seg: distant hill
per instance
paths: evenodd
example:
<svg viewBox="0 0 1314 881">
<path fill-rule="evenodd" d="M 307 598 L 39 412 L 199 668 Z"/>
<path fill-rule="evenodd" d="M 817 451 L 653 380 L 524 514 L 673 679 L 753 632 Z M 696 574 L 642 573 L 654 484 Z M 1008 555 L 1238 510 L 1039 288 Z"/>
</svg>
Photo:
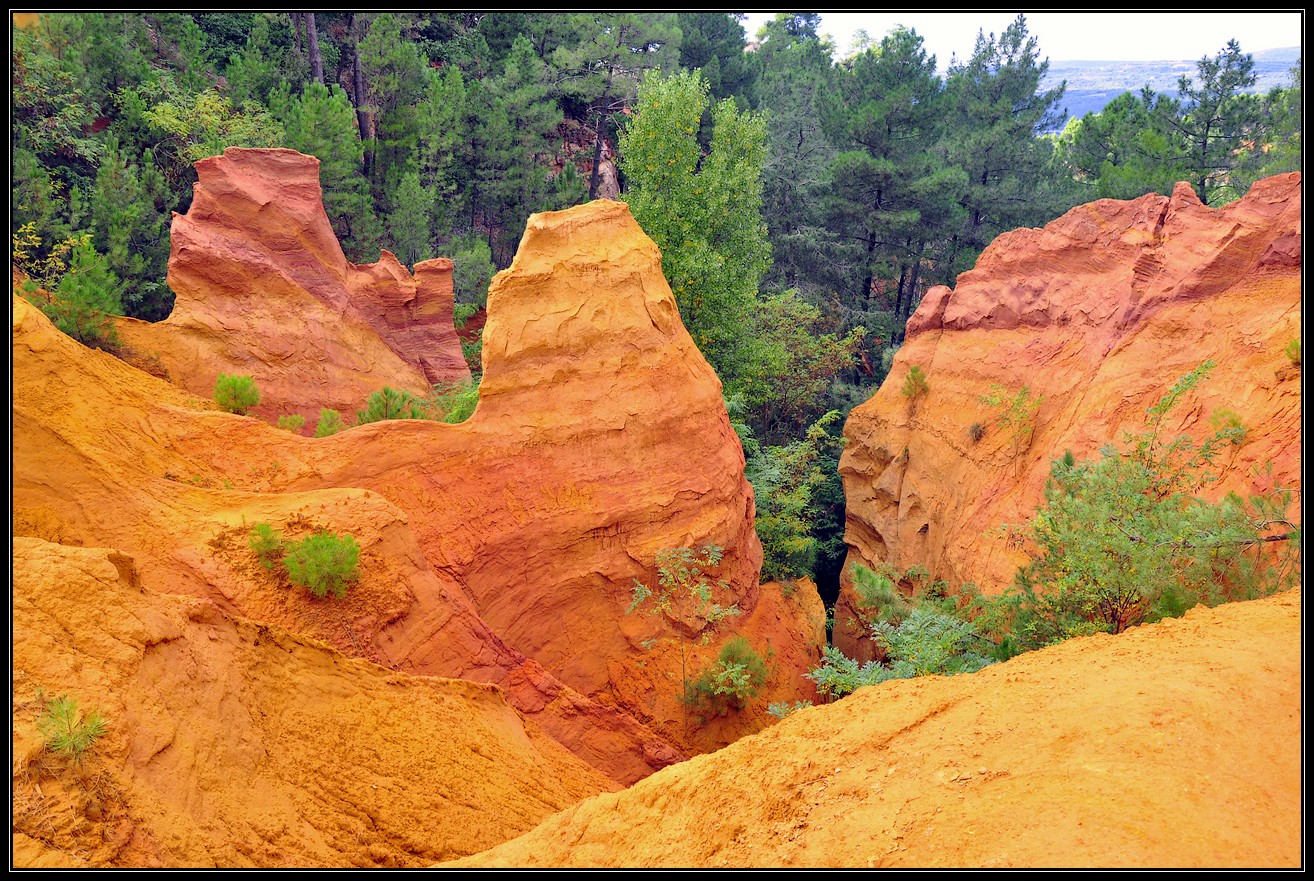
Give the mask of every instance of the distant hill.
<svg viewBox="0 0 1314 881">
<path fill-rule="evenodd" d="M 1063 81 L 1068 82 L 1063 101 L 1069 117 L 1080 117 L 1090 112 L 1098 112 L 1114 98 L 1126 91 L 1139 91 L 1146 83 L 1158 92 L 1175 93 L 1178 79 L 1181 75 L 1193 76 L 1196 70 L 1196 60 L 1176 61 L 1106 61 L 1092 60 L 1060 61 L 1052 60 L 1042 87 L 1050 88 Z M 1302 56 L 1300 46 L 1253 52 L 1258 80 L 1252 92 L 1266 92 L 1274 87 L 1290 85 L 1290 70 Z"/>
</svg>

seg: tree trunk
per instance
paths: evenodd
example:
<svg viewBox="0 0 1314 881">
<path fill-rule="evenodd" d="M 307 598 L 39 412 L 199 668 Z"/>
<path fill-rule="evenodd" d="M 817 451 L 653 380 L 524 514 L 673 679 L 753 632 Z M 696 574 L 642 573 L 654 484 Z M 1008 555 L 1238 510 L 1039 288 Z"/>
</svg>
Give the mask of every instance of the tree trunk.
<svg viewBox="0 0 1314 881">
<path fill-rule="evenodd" d="M 872 268 L 872 260 L 877 238 L 875 233 L 869 231 L 867 244 L 865 265 L 866 271 L 864 276 L 861 301 L 865 311 L 872 311 L 872 288 L 874 280 L 874 274 Z"/>
<path fill-rule="evenodd" d="M 595 138 L 595 148 L 593 160 L 593 167 L 591 172 L 588 197 L 590 201 L 596 199 L 600 175 L 599 170 L 602 154 L 603 135 L 605 127 L 606 115 L 599 109 L 598 123 Z"/>
<path fill-rule="evenodd" d="M 610 88 L 612 84 L 614 71 L 609 68 L 608 77 L 600 101 L 599 116 L 595 138 L 595 148 L 588 197 L 590 201 L 596 199 L 600 173 L 600 164 L 602 156 L 602 147 L 607 115 L 604 110 L 610 103 Z"/>
<path fill-rule="evenodd" d="M 315 12 L 304 13 L 307 29 L 307 38 L 309 47 L 312 78 L 320 84 L 324 84 L 323 64 L 318 42 Z"/>
<path fill-rule="evenodd" d="M 303 43 L 303 32 L 302 19 L 303 13 L 293 12 L 288 14 L 292 24 L 296 50 L 299 56 L 304 52 Z"/>
<path fill-rule="evenodd" d="M 348 31 L 352 41 L 351 51 L 352 69 L 352 101 L 356 111 L 360 138 L 364 149 L 363 163 L 366 176 L 368 177 L 373 163 L 373 150 L 370 145 L 371 137 L 370 115 L 367 109 L 364 94 L 363 74 L 359 50 L 359 37 L 356 17 L 354 13 L 349 16 Z"/>
<path fill-rule="evenodd" d="M 896 317 L 896 331 L 900 344 L 904 339 L 906 332 L 906 324 L 911 316 L 919 277 L 919 271 L 921 266 L 920 251 L 919 256 L 914 260 L 905 293 L 901 297 L 901 302 Z"/>
</svg>

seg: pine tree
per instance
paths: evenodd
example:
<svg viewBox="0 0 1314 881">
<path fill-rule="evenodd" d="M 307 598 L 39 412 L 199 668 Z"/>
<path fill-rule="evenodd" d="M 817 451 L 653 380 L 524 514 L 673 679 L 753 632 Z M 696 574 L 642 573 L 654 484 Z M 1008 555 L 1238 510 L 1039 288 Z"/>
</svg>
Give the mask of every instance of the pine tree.
<svg viewBox="0 0 1314 881">
<path fill-rule="evenodd" d="M 388 217 L 388 225 L 395 254 L 401 262 L 413 268 L 414 264 L 432 257 L 429 226 L 430 218 L 429 207 L 432 202 L 432 196 L 420 183 L 419 172 L 409 172 L 403 176 L 399 185 L 389 198 L 393 207 Z"/>
<path fill-rule="evenodd" d="M 951 67 L 947 86 L 952 100 L 947 116 L 954 126 L 948 152 L 950 162 L 966 170 L 968 181 L 961 203 L 966 215 L 961 230 L 935 282 L 948 283 L 969 266 L 982 249 L 1000 233 L 1022 226 L 1040 226 L 1070 206 L 1046 197 L 1052 189 L 1050 150 L 1036 135 L 1055 128 L 1061 120 L 1059 105 L 1066 85 L 1044 90 L 1040 85 L 1048 69 L 1048 60 L 1040 61 L 1037 39 L 1028 34 L 1024 16 L 1020 15 L 1000 36 L 979 34 L 974 51 L 968 62 Z"/>
<path fill-rule="evenodd" d="M 361 174 L 363 147 L 358 136 L 355 113 L 350 101 L 340 86 L 327 87 L 311 81 L 299 99 L 288 99 L 285 95 L 272 98 L 271 103 L 282 112 L 287 146 L 320 159 L 320 179 L 324 194 L 325 209 L 349 259 L 358 262 L 377 260 L 380 228 L 367 183 Z"/>
</svg>

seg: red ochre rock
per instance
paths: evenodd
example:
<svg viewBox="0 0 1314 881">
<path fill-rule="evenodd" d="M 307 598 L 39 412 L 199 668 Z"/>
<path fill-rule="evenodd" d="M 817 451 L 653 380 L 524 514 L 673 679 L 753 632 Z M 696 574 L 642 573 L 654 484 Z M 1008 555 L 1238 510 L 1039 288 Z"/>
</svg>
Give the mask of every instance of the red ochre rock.
<svg viewBox="0 0 1314 881">
<path fill-rule="evenodd" d="M 262 401 L 251 413 L 270 419 L 296 413 L 312 427 L 325 406 L 349 415 L 364 407 L 369 394 L 387 385 L 426 395 L 433 384 L 470 379 L 453 325 L 452 262 L 445 258 L 417 263 L 414 276 L 387 250 L 375 264 L 355 265 L 346 259 L 324 211 L 318 176 L 319 160 L 290 150 L 226 149 L 224 154 L 197 162 L 198 180 L 189 212 L 173 217 L 168 283 L 177 297 L 172 315 L 157 324 L 122 318 L 118 323 L 121 338 L 136 358 L 156 358 L 172 381 L 197 395 L 211 397 L 219 373 L 253 376 Z"/>
<path fill-rule="evenodd" d="M 764 703 L 812 695 L 801 674 L 815 663 L 825 636 L 814 589 L 757 585 L 761 550 L 753 529 L 753 496 L 743 474 L 743 453 L 724 409 L 719 383 L 681 324 L 655 248 L 620 203 L 600 202 L 532 219 L 517 259 L 491 286 L 480 403 L 469 421 L 457 425 L 411 420 L 371 423 L 322 439 L 295 436 L 256 419 L 205 409 L 204 401 L 59 334 L 32 306 L 14 299 L 14 531 L 66 544 L 115 547 L 137 559 L 143 584 L 151 591 L 207 597 L 225 611 L 319 639 L 344 652 L 414 674 L 454 676 L 502 684 L 512 705 L 577 754 L 619 782 L 630 783 L 694 750 L 711 749 L 768 723 Z M 741 632 L 773 668 L 772 684 L 754 708 L 700 728 L 682 711 L 677 629 L 664 617 L 627 613 L 636 577 L 655 587 L 658 550 L 712 544 L 725 550 L 715 575 L 730 585 L 717 599 L 744 612 L 690 643 L 690 657 L 706 663 L 733 634 Z M 260 567 L 247 545 L 251 525 L 266 521 L 295 539 L 321 528 L 354 534 L 361 546 L 361 577 L 343 601 L 317 600 Z"/>
<path fill-rule="evenodd" d="M 1015 529 L 1031 520 L 1041 502 L 1051 462 L 1070 449 L 1078 459 L 1094 457 L 1101 446 L 1143 426 L 1147 410 L 1184 375 L 1211 358 L 1218 368 L 1169 415 L 1164 436 L 1211 434 L 1213 411 L 1228 408 L 1249 428 L 1243 445 L 1227 447 L 1215 463 L 1224 477 L 1204 492 L 1211 499 L 1233 490 L 1245 495 L 1301 486 L 1300 372 L 1283 352 L 1288 341 L 1301 335 L 1301 175 L 1295 172 L 1257 182 L 1245 198 L 1216 210 L 1202 205 L 1187 184 L 1178 184 L 1171 198 L 1152 194 L 1130 201 L 1102 200 L 1078 207 L 1041 229 L 1022 229 L 1000 236 L 983 252 L 974 269 L 959 276 L 956 289 L 931 288 L 911 320 L 889 377 L 876 396 L 853 411 L 844 430 L 848 443 L 839 467 L 845 484 L 849 554 L 836 620 L 835 643 L 852 656 L 871 657 L 871 644 L 859 638 L 848 570 L 856 563 L 888 562 L 902 570 L 919 563 L 952 586 L 973 581 L 987 594 L 1002 591 L 1028 557 Z M 1043 396 L 1030 441 L 1019 449 L 980 399 L 994 384 Z M 911 401 L 899 392 L 912 364 L 925 370 L 930 391 Z M 972 422 L 986 430 L 979 442 L 972 439 Z"/>
</svg>

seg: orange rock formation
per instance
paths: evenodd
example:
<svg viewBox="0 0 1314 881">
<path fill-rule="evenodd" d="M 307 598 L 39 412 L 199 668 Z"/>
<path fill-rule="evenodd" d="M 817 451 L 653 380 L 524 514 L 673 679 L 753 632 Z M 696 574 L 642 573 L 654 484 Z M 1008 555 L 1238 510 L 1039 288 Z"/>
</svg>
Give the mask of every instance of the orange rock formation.
<svg viewBox="0 0 1314 881">
<path fill-rule="evenodd" d="M 269 418 L 299 412 L 312 427 L 322 406 L 351 414 L 363 407 L 369 394 L 387 385 L 427 395 L 433 383 L 470 379 L 453 326 L 452 262 L 445 258 L 416 264 L 414 277 L 386 250 L 377 264 L 357 265 L 347 262 L 323 208 L 317 159 L 293 151 L 228 148 L 222 156 L 200 160 L 191 208 L 186 215 L 173 215 L 168 281 L 177 298 L 170 318 L 155 324 L 128 319 L 119 321 L 120 337 L 139 356 L 158 357 L 172 381 L 202 397 L 211 397 L 218 373 L 252 375 L 263 398 L 253 413 Z"/>
<path fill-rule="evenodd" d="M 761 552 L 753 528 L 753 499 L 716 379 L 680 322 L 655 249 L 619 203 L 602 202 L 532 219 L 516 262 L 492 285 L 480 402 L 472 419 L 458 426 L 411 420 L 364 425 L 323 440 L 295 436 L 255 419 L 200 409 L 204 403 L 103 353 L 90 351 L 57 333 L 40 313 L 19 299 L 14 304 L 15 533 L 75 545 L 113 547 L 137 560 L 147 590 L 209 598 L 225 611 L 322 640 L 343 652 L 403 671 L 497 682 L 513 705 L 579 756 L 618 781 L 629 783 L 679 758 L 683 749 L 711 749 L 769 722 L 765 704 L 812 694 L 802 674 L 815 663 L 825 636 L 815 590 L 756 584 Z M 774 667 L 771 687 L 753 708 L 699 728 L 688 722 L 680 704 L 680 663 L 668 620 L 626 613 L 635 577 L 655 585 L 655 555 L 662 548 L 710 544 L 726 551 L 718 573 L 743 612 L 693 647 L 692 675 L 737 631 Z M 319 527 L 354 534 L 362 548 L 362 578 L 342 603 L 315 600 L 259 567 L 246 546 L 250 524 L 268 522 L 297 538 Z"/>
<path fill-rule="evenodd" d="M 761 733 L 655 774 L 623 792 L 596 796 L 553 816 L 530 833 L 451 866 L 1008 868 L 1013 867 L 1298 867 L 1302 864 L 1301 593 L 1295 590 L 1263 600 L 1194 611 L 1119 635 L 1079 638 L 967 675 L 893 681 L 861 690 L 835 704 L 803 710 Z"/>
<path fill-rule="evenodd" d="M 583 797 L 618 788 L 509 706 L 501 689 L 465 681 L 403 675 L 339 653 L 314 640 L 228 614 L 207 599 L 143 592 L 133 560 L 113 550 L 71 547 L 20 536 L 13 544 L 14 845 L 16 866 L 154 866 L 187 867 L 415 866 L 484 849 L 534 827 L 541 819 Z M 76 697 L 82 710 L 99 710 L 108 726 L 80 763 L 44 752 L 37 722 L 47 699 L 64 693 Z"/>
<path fill-rule="evenodd" d="M 1287 174 L 1259 182 L 1244 199 L 1215 211 L 1201 204 L 1187 185 L 1179 184 L 1171 198 L 1151 194 L 1132 201 L 1101 200 L 1072 210 L 1043 229 L 1022 229 L 1001 236 L 983 252 L 975 268 L 959 277 L 956 289 L 932 288 L 912 318 L 888 380 L 873 398 L 853 411 L 844 430 L 849 443 L 841 461 L 847 504 L 848 566 L 888 561 L 902 569 L 919 563 L 952 585 L 974 581 L 987 593 L 1003 590 L 1027 556 L 1005 526 L 1028 523 L 1041 501 L 1051 462 L 1069 448 L 1079 458 L 1094 456 L 1100 446 L 1144 425 L 1145 413 L 1176 381 L 1209 357 L 1219 364 L 1205 383 L 1173 412 L 1166 433 L 1205 436 L 1215 409 L 1232 409 L 1249 429 L 1245 442 L 1218 460 L 1225 478 L 1207 491 L 1214 496 L 1233 489 L 1247 494 L 1300 485 L 1300 372 L 1282 351 L 1301 328 L 1301 175 Z M 993 384 L 1043 395 L 1030 439 L 1017 444 L 979 400 Z M 858 640 L 851 589 L 846 583 L 837 609 L 835 643 L 853 657 L 870 657 L 870 645 Z M 913 364 L 927 372 L 929 392 L 909 402 L 899 390 Z M 972 422 L 986 429 L 979 443 L 971 435 Z"/>
</svg>

